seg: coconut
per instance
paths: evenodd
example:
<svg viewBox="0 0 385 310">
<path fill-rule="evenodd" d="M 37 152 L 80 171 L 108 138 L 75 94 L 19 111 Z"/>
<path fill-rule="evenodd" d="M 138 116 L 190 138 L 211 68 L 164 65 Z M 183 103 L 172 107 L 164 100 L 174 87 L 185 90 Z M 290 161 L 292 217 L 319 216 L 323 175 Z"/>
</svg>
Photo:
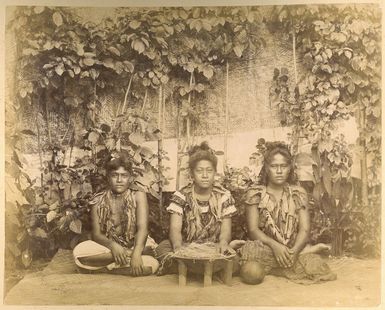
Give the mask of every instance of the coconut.
<svg viewBox="0 0 385 310">
<path fill-rule="evenodd" d="M 258 284 L 262 282 L 265 276 L 265 272 L 264 268 L 260 263 L 253 261 L 248 261 L 241 266 L 240 275 L 243 282 L 247 284 Z"/>
</svg>

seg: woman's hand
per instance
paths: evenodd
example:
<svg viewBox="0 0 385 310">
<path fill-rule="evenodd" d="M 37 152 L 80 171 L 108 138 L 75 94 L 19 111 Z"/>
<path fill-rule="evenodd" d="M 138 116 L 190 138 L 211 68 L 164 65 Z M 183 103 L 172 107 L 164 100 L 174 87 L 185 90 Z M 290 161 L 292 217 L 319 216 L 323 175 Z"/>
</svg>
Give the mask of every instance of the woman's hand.
<svg viewBox="0 0 385 310">
<path fill-rule="evenodd" d="M 289 249 L 289 250 L 291 257 L 292 265 L 290 267 L 294 265 L 296 262 L 298 258 L 299 254 L 299 253 L 298 249 L 297 249 L 293 247 L 294 248 Z"/>
<path fill-rule="evenodd" d="M 113 243 L 111 247 L 111 252 L 113 256 L 115 263 L 116 263 L 120 265 L 125 265 L 129 263 L 129 261 L 130 257 L 128 252 L 125 248 L 120 245 L 116 243 Z"/>
<path fill-rule="evenodd" d="M 272 248 L 273 252 L 278 263 L 282 268 L 288 268 L 292 266 L 293 264 L 293 260 L 292 253 L 290 249 L 284 245 L 277 242 Z"/>
<path fill-rule="evenodd" d="M 135 276 L 141 276 L 143 273 L 143 264 L 141 252 L 139 251 L 134 250 L 131 257 L 131 263 L 132 275 Z"/>
<path fill-rule="evenodd" d="M 220 242 L 217 246 L 217 252 L 218 252 L 223 255 L 229 255 L 235 253 L 235 252 L 231 246 L 226 242 Z"/>
<path fill-rule="evenodd" d="M 174 253 L 181 249 L 182 245 L 174 245 L 173 247 L 173 251 Z"/>
<path fill-rule="evenodd" d="M 232 249 L 236 250 L 242 247 L 246 242 L 245 240 L 232 240 L 229 244 L 229 245 Z"/>
</svg>

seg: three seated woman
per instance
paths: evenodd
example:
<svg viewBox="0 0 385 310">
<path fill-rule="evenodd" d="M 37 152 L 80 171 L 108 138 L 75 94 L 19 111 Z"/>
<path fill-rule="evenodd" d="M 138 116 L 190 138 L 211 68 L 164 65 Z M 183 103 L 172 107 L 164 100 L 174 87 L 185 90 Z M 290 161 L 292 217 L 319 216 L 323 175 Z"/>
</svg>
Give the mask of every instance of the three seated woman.
<svg viewBox="0 0 385 310">
<path fill-rule="evenodd" d="M 192 180 L 191 184 L 174 193 L 167 208 L 170 214 L 169 239 L 162 241 L 152 254 L 155 258 L 146 254 L 148 240 L 148 205 L 145 193 L 129 190 L 129 168 L 123 156 L 110 162 L 107 166 L 107 175 L 109 182 L 109 189 L 96 195 L 91 202 L 92 208 L 93 241 L 86 241 L 74 248 L 75 263 L 82 269 L 94 270 L 138 276 L 156 273 L 160 262 L 159 274 L 172 273 L 176 272 L 176 265 L 171 255 L 184 244 L 195 242 L 200 243 L 215 242 L 219 253 L 235 252 L 230 245 L 242 245 L 237 251 L 238 255 L 234 261 L 235 273 L 239 270 L 244 282 L 252 284 L 260 283 L 267 273 L 283 276 L 298 283 L 310 283 L 337 278 L 317 253 L 328 248 L 324 245 L 309 246 L 310 223 L 306 190 L 295 184 L 293 160 L 288 147 L 282 143 L 270 143 L 264 157 L 264 163 L 261 173 L 261 184 L 248 188 L 244 199 L 246 220 L 248 231 L 248 242 L 231 242 L 231 218 L 237 211 L 234 200 L 229 191 L 215 183 L 217 164 L 217 158 L 213 150 L 205 142 L 192 148 L 189 154 L 189 167 Z M 220 270 L 222 266 L 214 266 L 214 272 Z"/>
</svg>

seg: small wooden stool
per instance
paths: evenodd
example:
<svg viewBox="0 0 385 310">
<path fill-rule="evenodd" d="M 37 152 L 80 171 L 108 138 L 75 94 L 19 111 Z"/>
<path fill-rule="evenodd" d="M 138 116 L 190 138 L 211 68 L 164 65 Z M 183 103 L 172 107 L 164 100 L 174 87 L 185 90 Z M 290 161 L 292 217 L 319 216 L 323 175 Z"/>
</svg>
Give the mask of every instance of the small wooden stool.
<svg viewBox="0 0 385 310">
<path fill-rule="evenodd" d="M 232 281 L 233 261 L 232 259 L 220 259 L 215 261 L 207 260 L 199 260 L 199 263 L 202 263 L 204 266 L 204 287 L 211 286 L 212 284 L 213 266 L 214 262 L 220 261 L 224 261 L 225 268 L 221 271 L 222 273 L 222 279 L 225 284 L 230 286 Z M 185 286 L 187 282 L 188 263 L 186 262 L 188 259 L 177 258 L 178 268 L 179 286 Z"/>
</svg>

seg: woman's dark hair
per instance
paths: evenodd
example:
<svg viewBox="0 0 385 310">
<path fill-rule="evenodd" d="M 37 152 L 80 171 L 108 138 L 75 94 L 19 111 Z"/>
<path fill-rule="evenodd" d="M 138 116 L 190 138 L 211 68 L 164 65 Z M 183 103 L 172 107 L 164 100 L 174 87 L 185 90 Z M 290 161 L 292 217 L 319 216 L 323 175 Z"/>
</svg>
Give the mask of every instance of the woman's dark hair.
<svg viewBox="0 0 385 310">
<path fill-rule="evenodd" d="M 132 169 L 132 163 L 129 159 L 128 154 L 127 154 L 124 152 L 120 152 L 117 156 L 108 161 L 105 166 L 106 172 L 107 177 L 111 172 L 116 170 L 120 168 L 118 167 L 122 167 L 131 173 Z"/>
<path fill-rule="evenodd" d="M 268 182 L 267 165 L 270 164 L 273 158 L 276 154 L 280 154 L 285 157 L 288 162 L 290 166 L 290 170 L 287 181 L 290 184 L 296 184 L 296 179 L 293 161 L 293 158 L 290 152 L 289 148 L 285 143 L 281 142 L 274 142 L 270 143 L 266 143 L 266 150 L 264 154 L 264 161 L 259 175 L 260 183 L 267 186 Z"/>
<path fill-rule="evenodd" d="M 211 149 L 206 141 L 205 141 L 200 144 L 201 145 L 196 145 L 192 147 L 188 153 L 189 153 L 189 159 L 188 164 L 191 171 L 193 170 L 198 162 L 202 160 L 206 160 L 211 162 L 215 170 L 217 169 L 217 160 L 218 162 L 217 156 L 216 156 L 214 151 Z"/>
</svg>

